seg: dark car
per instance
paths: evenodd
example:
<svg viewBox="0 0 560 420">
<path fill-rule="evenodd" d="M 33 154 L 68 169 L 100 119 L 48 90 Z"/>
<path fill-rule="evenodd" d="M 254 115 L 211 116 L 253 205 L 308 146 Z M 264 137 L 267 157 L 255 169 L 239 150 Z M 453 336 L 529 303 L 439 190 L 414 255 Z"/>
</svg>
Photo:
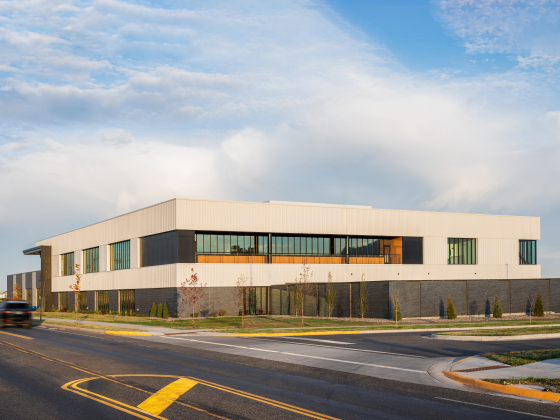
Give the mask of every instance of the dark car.
<svg viewBox="0 0 560 420">
<path fill-rule="evenodd" d="M 32 311 L 27 302 L 19 301 L 9 301 L 5 302 L 0 302 L 0 329 L 8 325 L 13 325 L 24 326 L 27 328 L 31 328 L 32 324 Z"/>
</svg>

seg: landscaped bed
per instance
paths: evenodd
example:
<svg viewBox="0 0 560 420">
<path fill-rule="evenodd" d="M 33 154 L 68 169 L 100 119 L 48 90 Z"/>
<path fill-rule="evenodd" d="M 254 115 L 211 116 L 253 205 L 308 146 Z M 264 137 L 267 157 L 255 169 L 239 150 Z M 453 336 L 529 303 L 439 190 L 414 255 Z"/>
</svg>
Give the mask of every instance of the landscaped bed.
<svg viewBox="0 0 560 420">
<path fill-rule="evenodd" d="M 511 366 L 519 366 L 531 363 L 552 359 L 560 358 L 560 349 L 546 349 L 542 350 L 536 350 L 514 351 L 506 353 L 488 353 L 481 356 L 492 360 L 507 364 Z"/>
<path fill-rule="evenodd" d="M 41 324 L 48 325 L 53 325 L 69 327 L 98 330 L 107 331 L 116 331 L 139 332 L 145 332 L 146 330 L 131 328 L 123 328 L 111 326 L 100 325 L 96 325 L 80 323 L 76 324 L 62 321 L 52 321 L 46 320 Z"/>
<path fill-rule="evenodd" d="M 503 379 L 484 379 L 484 381 L 497 384 L 504 385 L 539 385 L 543 387 L 543 391 L 547 392 L 551 392 L 560 393 L 560 391 L 558 388 L 560 385 L 560 379 L 556 378 L 549 378 L 529 377 L 524 378 L 516 379 L 515 378 Z"/>
</svg>

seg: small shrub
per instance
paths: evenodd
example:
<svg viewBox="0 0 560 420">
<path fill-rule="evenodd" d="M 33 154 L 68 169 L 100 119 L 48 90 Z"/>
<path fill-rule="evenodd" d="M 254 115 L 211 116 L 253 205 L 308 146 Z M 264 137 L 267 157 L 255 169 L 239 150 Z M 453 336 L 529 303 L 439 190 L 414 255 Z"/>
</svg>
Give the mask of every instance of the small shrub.
<svg viewBox="0 0 560 420">
<path fill-rule="evenodd" d="M 219 313 L 220 316 L 222 317 L 226 315 L 227 311 L 220 310 Z"/>
<path fill-rule="evenodd" d="M 163 317 L 164 319 L 168 319 L 170 317 L 169 312 L 167 306 L 166 302 L 165 304 L 164 302 L 163 313 Z"/>
<path fill-rule="evenodd" d="M 260 309 L 256 312 L 258 312 L 258 315 L 264 315 L 264 311 L 261 309 Z"/>
<path fill-rule="evenodd" d="M 401 321 L 403 317 L 402 316 L 401 308 L 399 300 L 397 296 L 395 296 L 393 300 L 393 320 L 396 321 Z"/>
<path fill-rule="evenodd" d="M 101 315 L 106 315 L 106 311 L 104 310 L 102 310 L 101 313 Z"/>
<path fill-rule="evenodd" d="M 448 296 L 447 305 L 447 318 L 450 319 L 456 319 L 457 317 L 455 310 L 454 304 L 451 295 Z"/>
<path fill-rule="evenodd" d="M 60 312 L 67 312 L 67 308 L 63 307 L 64 308 L 61 308 Z"/>
<path fill-rule="evenodd" d="M 135 316 L 142 317 L 148 317 L 148 315 L 146 314 L 138 314 Z"/>
<path fill-rule="evenodd" d="M 212 311 L 211 316 L 215 318 L 216 316 L 217 318 L 218 314 L 217 312 L 213 312 Z"/>
<path fill-rule="evenodd" d="M 539 317 L 544 317 L 544 306 L 541 294 L 539 293 L 537 296 L 534 307 L 534 316 Z"/>
<path fill-rule="evenodd" d="M 196 312 L 192 315 L 194 315 L 194 318 L 198 318 L 199 317 L 199 313 L 197 312 Z"/>
<path fill-rule="evenodd" d="M 494 306 L 493 317 L 496 318 L 502 318 L 502 310 L 500 302 L 497 296 L 495 296 L 494 302 Z"/>
<path fill-rule="evenodd" d="M 152 317 L 155 317 L 156 315 L 156 307 L 155 303 L 153 303 L 150 311 L 150 315 L 148 316 Z"/>
<path fill-rule="evenodd" d="M 163 307 L 161 303 L 158 306 L 157 312 L 157 316 L 158 318 L 162 318 L 163 316 Z"/>
</svg>

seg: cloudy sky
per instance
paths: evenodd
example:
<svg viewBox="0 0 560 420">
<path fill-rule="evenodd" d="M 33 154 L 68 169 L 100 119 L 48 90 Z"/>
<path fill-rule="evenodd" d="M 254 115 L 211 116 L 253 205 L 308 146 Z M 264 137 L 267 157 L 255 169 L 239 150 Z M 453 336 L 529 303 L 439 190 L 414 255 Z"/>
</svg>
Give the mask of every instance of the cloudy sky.
<svg viewBox="0 0 560 420">
<path fill-rule="evenodd" d="M 121 1 L 21 0 L 0 2 L 0 289 L 5 290 L 5 275 L 39 269 L 39 257 L 23 257 L 21 251 L 50 236 L 175 197 L 257 201 L 276 200 L 360 204 L 383 208 L 541 216 L 542 235 L 538 252 L 543 275 L 560 277 L 560 124 L 560 2 L 544 0 L 493 0 L 235 1 Z"/>
</svg>

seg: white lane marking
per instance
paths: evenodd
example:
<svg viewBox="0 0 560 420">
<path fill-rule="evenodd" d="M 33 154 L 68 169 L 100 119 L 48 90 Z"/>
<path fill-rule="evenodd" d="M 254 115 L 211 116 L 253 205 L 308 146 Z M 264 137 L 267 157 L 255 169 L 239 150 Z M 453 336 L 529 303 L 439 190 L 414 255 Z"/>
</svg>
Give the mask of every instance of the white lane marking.
<svg viewBox="0 0 560 420">
<path fill-rule="evenodd" d="M 290 337 L 276 337 L 282 339 L 287 339 L 304 340 L 321 342 L 335 344 L 351 345 L 357 343 L 345 342 L 336 341 L 317 339 L 310 338 Z"/>
<path fill-rule="evenodd" d="M 237 348 L 246 349 L 264 352 L 274 353 L 288 355 L 331 361 L 374 367 L 388 369 L 419 373 L 427 373 L 427 371 L 416 370 L 389 366 L 364 363 L 337 359 L 326 358 L 315 356 L 305 355 L 278 351 L 255 348 L 214 342 L 210 342 L 199 340 L 176 337 L 172 337 L 166 336 L 166 338 L 174 339 L 197 342 L 214 345 L 218 345 Z"/>
<path fill-rule="evenodd" d="M 552 417 L 541 415 L 513 410 L 494 407 L 485 405 L 467 402 L 461 401 L 460 400 L 448 399 L 439 397 L 435 397 L 435 399 L 454 402 L 482 407 L 487 408 L 515 413 L 520 414 L 536 417 L 550 419 L 558 420 L 560 418 L 556 417 Z"/>
<path fill-rule="evenodd" d="M 419 358 L 423 359 L 427 357 L 423 356 L 413 355 L 389 352 L 359 349 L 321 345 L 317 344 L 310 343 L 286 342 L 286 344 L 304 345 L 309 346 L 320 347 L 334 349 L 340 349 L 350 351 L 362 352 L 384 354 L 391 355 L 395 355 L 404 357 Z M 278 342 L 275 340 L 257 337 L 243 337 L 243 339 L 257 340 L 265 341 Z M 287 338 L 292 338 L 291 336 Z"/>
</svg>

